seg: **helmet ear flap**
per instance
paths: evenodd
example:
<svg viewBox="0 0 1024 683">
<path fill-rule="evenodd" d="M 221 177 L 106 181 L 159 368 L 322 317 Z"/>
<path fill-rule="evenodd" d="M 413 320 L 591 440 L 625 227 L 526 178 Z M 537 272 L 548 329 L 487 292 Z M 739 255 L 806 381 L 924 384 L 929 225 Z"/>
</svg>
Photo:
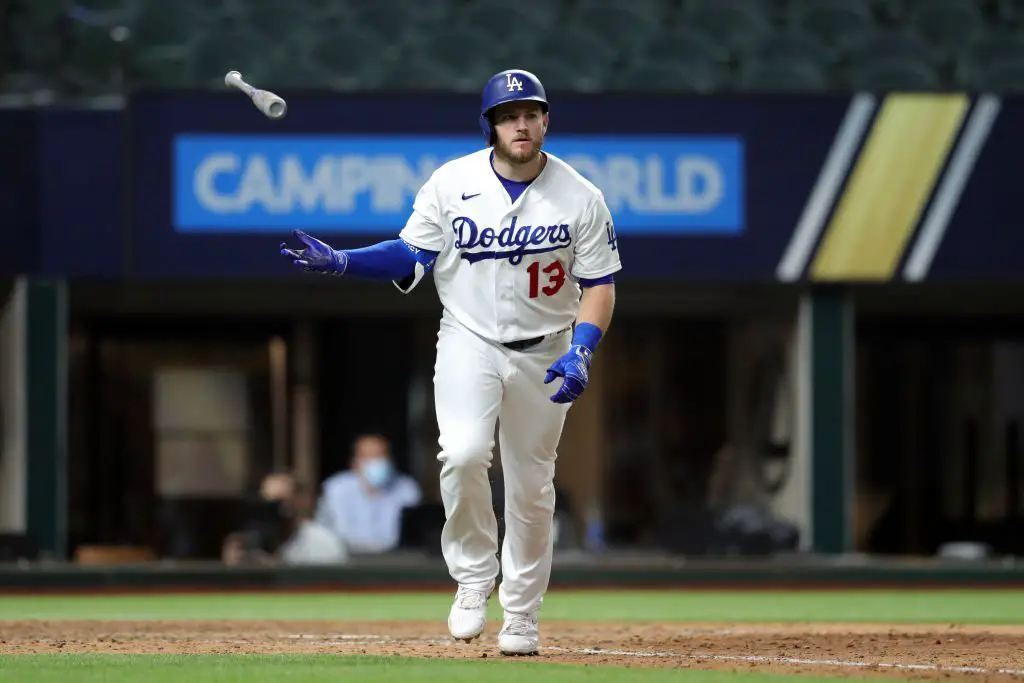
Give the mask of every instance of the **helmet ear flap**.
<svg viewBox="0 0 1024 683">
<path fill-rule="evenodd" d="M 496 137 L 491 116 L 491 111 L 489 110 L 480 115 L 480 124 L 483 134 L 489 145 L 493 145 Z"/>
</svg>

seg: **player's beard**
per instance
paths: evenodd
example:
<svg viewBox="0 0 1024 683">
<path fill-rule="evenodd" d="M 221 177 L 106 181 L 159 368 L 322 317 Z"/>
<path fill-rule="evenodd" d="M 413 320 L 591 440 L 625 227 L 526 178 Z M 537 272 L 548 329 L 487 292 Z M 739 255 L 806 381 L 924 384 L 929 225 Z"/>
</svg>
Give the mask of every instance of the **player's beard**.
<svg viewBox="0 0 1024 683">
<path fill-rule="evenodd" d="M 505 161 L 511 164 L 525 164 L 530 162 L 537 158 L 540 153 L 543 142 L 543 139 L 531 139 L 529 147 L 525 150 L 517 151 L 512 148 L 512 145 L 516 144 L 516 139 L 511 143 L 507 144 L 500 140 L 496 140 L 495 150 L 495 155 Z"/>
</svg>

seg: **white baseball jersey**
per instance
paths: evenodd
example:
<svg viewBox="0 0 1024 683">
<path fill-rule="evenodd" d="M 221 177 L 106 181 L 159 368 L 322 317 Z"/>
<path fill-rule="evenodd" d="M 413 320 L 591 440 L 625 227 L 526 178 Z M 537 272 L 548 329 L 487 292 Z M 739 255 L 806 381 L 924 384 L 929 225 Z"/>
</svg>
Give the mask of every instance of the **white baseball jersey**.
<svg viewBox="0 0 1024 683">
<path fill-rule="evenodd" d="M 581 292 L 577 279 L 598 279 L 621 270 L 613 220 L 600 190 L 562 160 L 548 153 L 544 169 L 513 203 L 491 166 L 489 147 L 448 162 L 436 170 L 417 193 L 411 215 L 399 236 L 412 247 L 439 253 L 432 271 L 441 303 L 456 320 L 483 337 L 500 343 L 536 337 L 566 329 L 576 320 Z M 404 293 L 412 290 L 424 275 L 420 273 L 409 283 L 395 283 Z"/>
</svg>

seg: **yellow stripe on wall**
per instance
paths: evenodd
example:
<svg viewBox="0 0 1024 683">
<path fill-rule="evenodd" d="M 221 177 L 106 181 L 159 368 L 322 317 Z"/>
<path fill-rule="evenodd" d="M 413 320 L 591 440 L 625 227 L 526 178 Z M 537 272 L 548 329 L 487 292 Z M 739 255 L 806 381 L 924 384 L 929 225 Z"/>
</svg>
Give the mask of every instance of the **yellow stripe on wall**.
<svg viewBox="0 0 1024 683">
<path fill-rule="evenodd" d="M 969 105 L 969 96 L 961 94 L 895 94 L 887 96 L 872 128 L 812 264 L 810 276 L 816 280 L 885 280 L 893 277 L 901 255 L 931 195 L 941 168 L 956 138 L 956 134 Z"/>
</svg>

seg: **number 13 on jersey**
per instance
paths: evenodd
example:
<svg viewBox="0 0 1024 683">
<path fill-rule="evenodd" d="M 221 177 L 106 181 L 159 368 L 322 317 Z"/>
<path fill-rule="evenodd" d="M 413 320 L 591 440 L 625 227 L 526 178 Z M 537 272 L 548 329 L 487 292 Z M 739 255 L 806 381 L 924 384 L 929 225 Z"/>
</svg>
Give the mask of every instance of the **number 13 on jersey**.
<svg viewBox="0 0 1024 683">
<path fill-rule="evenodd" d="M 566 278 L 566 272 L 561 262 L 556 259 L 542 267 L 540 261 L 535 261 L 526 268 L 529 274 L 529 298 L 536 298 L 542 293 L 547 296 L 554 296 L 564 285 Z"/>
</svg>

